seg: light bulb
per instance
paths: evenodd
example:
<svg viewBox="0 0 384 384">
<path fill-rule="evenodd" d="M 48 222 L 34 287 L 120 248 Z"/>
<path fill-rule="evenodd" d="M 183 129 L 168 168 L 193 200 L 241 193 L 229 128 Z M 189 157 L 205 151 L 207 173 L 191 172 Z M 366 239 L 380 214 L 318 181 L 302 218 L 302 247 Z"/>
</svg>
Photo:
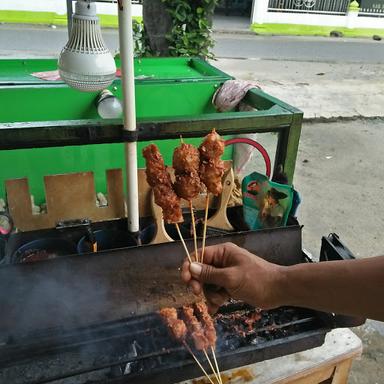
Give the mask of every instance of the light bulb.
<svg viewBox="0 0 384 384">
<path fill-rule="evenodd" d="M 58 63 L 59 71 L 61 78 L 71 87 L 82 91 L 91 92 L 103 90 L 109 86 L 115 78 L 116 69 L 115 62 L 112 55 L 104 43 L 102 36 L 98 17 L 96 15 L 96 7 L 94 3 L 89 0 L 77 0 L 69 41 L 63 49 L 60 55 Z"/>
<path fill-rule="evenodd" d="M 122 117 L 123 110 L 122 105 L 119 99 L 112 94 L 109 90 L 104 90 L 100 95 L 97 101 L 97 110 L 100 117 L 104 119 L 113 119 Z"/>
</svg>

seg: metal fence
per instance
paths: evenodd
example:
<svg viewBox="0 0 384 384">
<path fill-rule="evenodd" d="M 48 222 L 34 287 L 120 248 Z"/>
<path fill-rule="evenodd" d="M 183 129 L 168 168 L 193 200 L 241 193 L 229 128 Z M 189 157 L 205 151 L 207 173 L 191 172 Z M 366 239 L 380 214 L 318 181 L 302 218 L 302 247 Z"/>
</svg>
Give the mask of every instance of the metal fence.
<svg viewBox="0 0 384 384">
<path fill-rule="evenodd" d="M 101 3 L 117 3 L 117 0 L 95 0 L 96 2 Z M 131 0 L 132 5 L 133 4 L 137 4 L 142 5 L 142 0 Z"/>
<path fill-rule="evenodd" d="M 268 11 L 275 12 L 302 13 L 331 14 L 345 15 L 349 6 L 350 0 L 269 0 Z"/>
<path fill-rule="evenodd" d="M 361 0 L 360 3 L 360 11 L 359 16 L 369 16 L 380 17 L 384 17 L 384 1 L 382 0 Z"/>
</svg>

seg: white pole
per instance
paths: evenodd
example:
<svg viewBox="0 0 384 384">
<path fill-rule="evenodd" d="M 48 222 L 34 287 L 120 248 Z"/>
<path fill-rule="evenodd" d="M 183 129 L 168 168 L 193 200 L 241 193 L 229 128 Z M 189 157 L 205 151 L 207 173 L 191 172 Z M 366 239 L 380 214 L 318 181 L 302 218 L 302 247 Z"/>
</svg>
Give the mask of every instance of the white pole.
<svg viewBox="0 0 384 384">
<path fill-rule="evenodd" d="M 135 87 L 134 72 L 134 63 L 133 59 L 134 55 L 132 23 L 132 9 L 131 0 L 118 0 L 119 35 L 122 81 L 123 99 L 123 109 L 124 131 L 136 131 Z M 128 228 L 130 232 L 139 232 L 139 210 L 138 187 L 137 164 L 137 142 L 125 142 L 126 179 L 127 185 L 127 206 Z"/>
</svg>

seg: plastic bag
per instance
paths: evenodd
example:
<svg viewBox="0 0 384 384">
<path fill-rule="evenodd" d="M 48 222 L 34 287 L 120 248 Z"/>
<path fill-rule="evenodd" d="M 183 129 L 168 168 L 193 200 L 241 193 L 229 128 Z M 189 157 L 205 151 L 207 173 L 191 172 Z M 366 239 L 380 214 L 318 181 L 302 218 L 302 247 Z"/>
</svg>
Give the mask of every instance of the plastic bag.
<svg viewBox="0 0 384 384">
<path fill-rule="evenodd" d="M 243 205 L 243 213 L 245 221 L 251 230 L 266 228 L 272 228 L 285 226 L 292 206 L 293 194 L 293 188 L 289 185 L 285 185 L 270 181 L 266 176 L 256 172 L 254 172 L 244 178 L 242 183 Z"/>
</svg>

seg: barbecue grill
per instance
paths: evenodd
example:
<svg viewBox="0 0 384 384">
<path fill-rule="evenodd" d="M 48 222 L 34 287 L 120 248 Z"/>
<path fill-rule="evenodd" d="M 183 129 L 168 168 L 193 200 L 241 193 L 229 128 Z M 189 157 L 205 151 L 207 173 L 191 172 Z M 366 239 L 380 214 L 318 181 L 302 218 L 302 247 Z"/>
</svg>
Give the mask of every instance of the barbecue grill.
<svg viewBox="0 0 384 384">
<path fill-rule="evenodd" d="M 171 305 L 176 306 L 196 300 L 179 281 L 178 270 L 184 256 L 180 243 L 171 243 L 120 249 L 81 256 L 71 256 L 30 264 L 6 266 L 0 269 L 1 292 L 0 303 L 3 314 L 0 320 L 0 383 L 80 383 L 172 383 L 202 375 L 199 369 L 184 348 L 172 340 L 156 312 L 161 307 Z M 215 319 L 218 336 L 217 355 L 221 369 L 225 370 L 319 346 L 323 343 L 326 333 L 333 328 L 358 324 L 361 320 L 299 308 L 287 307 L 266 311 L 260 311 L 240 302 L 231 302 L 221 308 Z M 242 246 L 270 261 L 285 265 L 312 262 L 302 250 L 300 225 L 294 225 L 284 228 L 229 234 L 207 238 L 208 245 L 229 240 Z M 332 235 L 323 239 L 320 260 L 331 260 L 354 257 L 336 236 Z"/>
</svg>

